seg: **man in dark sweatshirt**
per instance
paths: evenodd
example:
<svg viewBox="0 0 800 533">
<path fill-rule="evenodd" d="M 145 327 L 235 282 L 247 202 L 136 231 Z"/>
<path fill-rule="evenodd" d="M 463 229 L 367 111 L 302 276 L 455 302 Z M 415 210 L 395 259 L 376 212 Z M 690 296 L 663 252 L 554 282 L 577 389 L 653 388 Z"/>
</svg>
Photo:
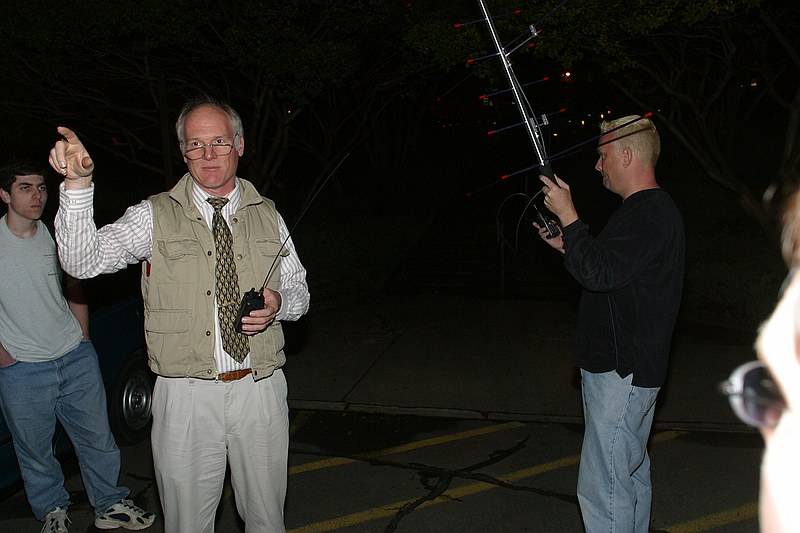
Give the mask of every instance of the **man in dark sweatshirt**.
<svg viewBox="0 0 800 533">
<path fill-rule="evenodd" d="M 542 175 L 545 206 L 557 216 L 563 233 L 552 238 L 545 228 L 539 228 L 540 237 L 563 254 L 566 268 L 583 288 L 578 317 L 574 361 L 580 369 L 585 426 L 577 490 L 585 531 L 647 533 L 650 519 L 652 489 L 647 445 L 658 393 L 665 380 L 673 330 L 676 322 L 683 288 L 685 240 L 682 218 L 670 196 L 658 186 L 654 170 L 660 151 L 660 138 L 651 119 L 630 116 L 602 123 L 595 169 L 602 174 L 604 186 L 624 200 L 597 236 L 590 235 L 588 226 L 578 217 L 568 185 L 557 177 L 555 183 Z"/>
</svg>

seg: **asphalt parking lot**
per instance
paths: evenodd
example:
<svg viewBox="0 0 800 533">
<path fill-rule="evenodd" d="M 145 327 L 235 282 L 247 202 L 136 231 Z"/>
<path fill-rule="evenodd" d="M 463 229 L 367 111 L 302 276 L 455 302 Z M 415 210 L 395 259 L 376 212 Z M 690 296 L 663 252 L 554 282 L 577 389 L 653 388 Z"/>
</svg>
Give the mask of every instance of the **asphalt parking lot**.
<svg viewBox="0 0 800 533">
<path fill-rule="evenodd" d="M 452 418 L 327 411 L 293 411 L 289 482 L 286 515 L 287 530 L 295 532 L 554 532 L 581 532 L 580 516 L 574 491 L 582 427 L 571 424 L 510 421 L 496 422 Z M 758 466 L 762 447 L 759 435 L 752 432 L 723 432 L 692 430 L 658 430 L 650 441 L 655 493 L 651 531 L 677 533 L 710 531 L 734 533 L 757 532 Z M 137 446 L 123 447 L 123 483 L 130 487 L 136 503 L 161 514 L 148 441 Z M 22 490 L 0 502 L 0 529 L 11 532 L 38 533 L 42 526 L 32 518 Z M 67 485 L 72 497 L 71 531 L 94 532 L 92 511 L 85 499 L 75 459 L 66 459 Z M 236 514 L 234 496 L 226 484 L 216 526 L 218 532 L 245 532 Z M 164 531 L 160 518 L 150 531 Z"/>
<path fill-rule="evenodd" d="M 286 524 L 290 531 L 388 532 L 581 531 L 575 488 L 582 429 L 579 387 L 571 361 L 571 306 L 549 301 L 550 319 L 542 320 L 541 302 L 498 298 L 481 300 L 482 313 L 477 320 L 470 296 L 402 294 L 319 310 L 287 330 L 287 373 L 292 429 Z M 757 532 L 758 472 L 762 447 L 760 435 L 740 424 L 716 386 L 739 364 L 753 358 L 751 333 L 682 323 L 676 335 L 668 385 L 661 392 L 650 448 L 654 481 L 653 532 Z M 122 482 L 130 487 L 136 504 L 160 513 L 148 442 L 124 448 Z M 21 490 L 0 502 L 0 530 L 37 533 L 41 527 L 32 517 Z M 68 491 L 73 495 L 72 531 L 93 531 L 92 516 L 74 462 L 66 461 Z M 216 530 L 225 533 L 245 530 L 236 515 L 232 491 L 225 488 Z M 151 531 L 162 530 L 159 520 Z"/>
</svg>

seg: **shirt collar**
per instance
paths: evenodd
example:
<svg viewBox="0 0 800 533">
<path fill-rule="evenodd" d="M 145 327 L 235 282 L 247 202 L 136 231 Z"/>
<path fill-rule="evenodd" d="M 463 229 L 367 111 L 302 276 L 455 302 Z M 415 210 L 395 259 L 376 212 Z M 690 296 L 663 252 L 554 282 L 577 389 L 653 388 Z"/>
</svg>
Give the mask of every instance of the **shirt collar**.
<svg viewBox="0 0 800 533">
<path fill-rule="evenodd" d="M 233 190 L 224 197 L 230 201 L 223 208 L 222 212 L 225 214 L 234 213 L 239 207 L 241 200 L 241 189 L 238 178 L 236 178 Z M 196 182 L 193 181 L 192 186 L 192 199 L 196 206 L 202 210 L 205 210 L 206 206 L 211 207 L 206 200 L 212 196 L 199 187 Z"/>
</svg>

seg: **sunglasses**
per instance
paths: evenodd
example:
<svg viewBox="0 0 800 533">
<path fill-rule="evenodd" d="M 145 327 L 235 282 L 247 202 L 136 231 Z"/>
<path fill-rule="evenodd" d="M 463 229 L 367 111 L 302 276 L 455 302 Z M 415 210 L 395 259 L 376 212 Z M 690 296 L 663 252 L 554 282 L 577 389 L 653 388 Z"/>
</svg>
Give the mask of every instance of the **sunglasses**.
<svg viewBox="0 0 800 533">
<path fill-rule="evenodd" d="M 786 404 L 777 384 L 764 364 L 760 361 L 751 361 L 735 369 L 728 379 L 719 385 L 720 392 L 728 397 L 734 413 L 746 424 L 756 427 L 772 427 L 777 424 L 785 408 Z"/>
</svg>

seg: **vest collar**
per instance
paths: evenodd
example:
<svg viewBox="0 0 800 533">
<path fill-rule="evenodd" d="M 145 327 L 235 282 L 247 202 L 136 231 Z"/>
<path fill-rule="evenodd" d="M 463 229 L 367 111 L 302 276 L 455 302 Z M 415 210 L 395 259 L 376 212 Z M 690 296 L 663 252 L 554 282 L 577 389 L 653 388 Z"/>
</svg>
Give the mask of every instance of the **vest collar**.
<svg viewBox="0 0 800 533">
<path fill-rule="evenodd" d="M 192 209 L 197 209 L 192 200 L 192 193 L 193 181 L 190 173 L 187 172 L 169 192 L 169 196 L 183 207 L 187 212 Z M 249 181 L 236 177 L 238 185 L 241 189 L 240 209 L 246 206 L 258 204 L 263 202 L 263 198 Z"/>
</svg>

